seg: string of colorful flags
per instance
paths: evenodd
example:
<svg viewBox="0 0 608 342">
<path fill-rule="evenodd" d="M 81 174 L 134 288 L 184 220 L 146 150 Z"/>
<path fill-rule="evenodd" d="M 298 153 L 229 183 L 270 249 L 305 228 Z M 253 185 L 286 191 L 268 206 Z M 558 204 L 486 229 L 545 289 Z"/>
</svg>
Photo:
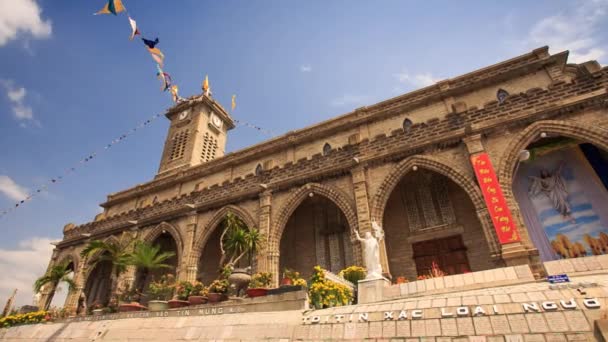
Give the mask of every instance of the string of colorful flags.
<svg viewBox="0 0 608 342">
<path fill-rule="evenodd" d="M 153 40 L 144 38 L 141 31 L 136 22 L 128 12 L 122 0 L 108 0 L 104 7 L 94 14 L 111 14 L 116 15 L 122 12 L 126 12 L 131 29 L 131 33 L 129 39 L 132 40 L 137 36 L 142 36 L 142 41 L 147 50 L 156 64 L 156 75 L 158 79 L 162 81 L 161 91 L 170 91 L 173 102 L 179 102 L 185 100 L 178 95 L 179 88 L 173 81 L 171 75 L 163 70 L 165 56 L 157 46 L 160 41 L 158 37 Z M 163 114 L 156 114 L 151 117 L 107 144 L 101 149 L 99 149 L 89 154 L 70 167 L 66 168 L 62 174 L 50 179 L 35 190 L 9 208 L 0 211 L 0 218 L 22 206 L 26 202 L 30 201 L 44 192 L 49 186 L 59 183 L 67 176 L 89 162 L 99 154 L 104 151 L 123 141 L 128 137 L 140 129 L 149 125 Z M 237 125 L 244 126 L 254 129 L 270 136 L 275 136 L 274 132 L 235 118 L 234 120 Z M 209 96 L 211 92 L 207 75 L 203 83 L 203 90 L 205 94 Z M 231 111 L 234 112 L 236 105 L 236 95 L 233 95 L 231 101 Z"/>
<path fill-rule="evenodd" d="M 112 141 L 100 148 L 90 153 L 71 166 L 65 169 L 63 173 L 50 179 L 29 194 L 23 199 L 17 202 L 11 207 L 0 211 L 0 217 L 1 217 L 18 208 L 26 202 L 31 200 L 45 191 L 51 185 L 59 183 L 67 176 L 91 161 L 101 153 L 111 148 L 115 145 L 125 140 L 139 130 L 151 124 L 156 119 L 163 114 L 156 114 L 148 119 L 140 123 L 125 133 L 114 139 Z"/>
</svg>

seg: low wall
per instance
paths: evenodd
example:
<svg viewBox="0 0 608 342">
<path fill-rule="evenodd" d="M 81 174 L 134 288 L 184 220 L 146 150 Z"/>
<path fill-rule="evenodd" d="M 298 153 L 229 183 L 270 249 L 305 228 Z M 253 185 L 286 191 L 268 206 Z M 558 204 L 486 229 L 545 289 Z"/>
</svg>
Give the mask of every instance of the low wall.
<svg viewBox="0 0 608 342">
<path fill-rule="evenodd" d="M 593 329 L 595 321 L 605 316 L 608 296 L 608 272 L 571 277 L 571 286 L 550 287 L 547 282 L 538 281 L 502 286 L 458 291 L 400 299 L 378 303 L 356 305 L 320 310 L 293 310 L 269 312 L 251 312 L 212 314 L 196 316 L 132 318 L 90 321 L 78 321 L 23 326 L 0 330 L 0 341 L 90 341 L 284 341 L 379 341 L 471 342 L 582 341 L 596 341 Z M 580 284 L 587 284 L 585 288 L 579 289 Z"/>
</svg>

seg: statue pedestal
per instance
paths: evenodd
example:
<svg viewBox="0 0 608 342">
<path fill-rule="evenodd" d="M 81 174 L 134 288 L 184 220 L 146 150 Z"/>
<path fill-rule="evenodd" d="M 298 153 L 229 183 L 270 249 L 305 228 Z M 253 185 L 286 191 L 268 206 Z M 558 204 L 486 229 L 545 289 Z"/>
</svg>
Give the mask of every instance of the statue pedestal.
<svg viewBox="0 0 608 342">
<path fill-rule="evenodd" d="M 360 280 L 358 283 L 358 303 L 361 304 L 376 302 L 383 300 L 383 291 L 384 287 L 390 286 L 390 281 L 382 276 L 381 278 Z"/>
</svg>

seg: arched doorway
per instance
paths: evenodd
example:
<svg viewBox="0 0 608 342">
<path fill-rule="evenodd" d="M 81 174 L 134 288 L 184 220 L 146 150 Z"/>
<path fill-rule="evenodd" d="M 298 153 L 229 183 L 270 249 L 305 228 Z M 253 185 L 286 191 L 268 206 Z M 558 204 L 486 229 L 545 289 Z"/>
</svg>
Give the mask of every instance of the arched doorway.
<svg viewBox="0 0 608 342">
<path fill-rule="evenodd" d="M 68 284 L 64 282 L 60 282 L 56 287 L 53 293 L 53 297 L 49 299 L 50 301 L 50 307 L 61 307 L 65 306 L 66 300 L 69 294 L 69 288 Z M 69 259 L 57 265 L 61 265 L 67 262 L 66 270 L 69 272 L 67 276 L 73 280 L 75 272 L 75 265 L 73 261 L 68 261 Z M 47 286 L 51 286 L 49 283 Z"/>
<path fill-rule="evenodd" d="M 286 267 L 299 272 L 306 278 L 310 276 L 315 265 L 319 265 L 325 269 L 335 273 L 354 264 L 353 247 L 350 240 L 351 228 L 343 212 L 334 202 L 323 196 L 310 192 L 308 197 L 302 201 L 288 219 L 280 239 L 280 250 L 279 269 L 281 273 Z"/>
<path fill-rule="evenodd" d="M 538 250 L 542 261 L 597 255 L 608 253 L 608 153 L 594 145 L 561 135 L 543 132 L 535 135 L 529 144 L 519 152 L 519 159 L 513 172 L 512 192 L 527 229 L 530 240 Z"/>
<path fill-rule="evenodd" d="M 87 307 L 91 307 L 96 304 L 106 307 L 110 301 L 111 289 L 111 281 L 112 263 L 107 260 L 101 260 L 95 264 L 87 279 L 84 291 L 85 292 Z"/>
<path fill-rule="evenodd" d="M 175 253 L 172 257 L 163 262 L 170 267 L 164 268 L 160 268 L 152 270 L 137 269 L 136 271 L 135 284 L 136 288 L 144 294 L 150 283 L 154 281 L 158 281 L 162 276 L 170 274 L 177 277 L 178 255 L 179 251 L 178 246 L 174 238 L 168 231 L 164 230 L 151 242 L 151 245 L 160 247 L 159 253 L 168 252 Z"/>
<path fill-rule="evenodd" d="M 488 243 L 474 205 L 468 194 L 448 177 L 433 171 L 415 167 L 415 171 L 407 172 L 392 189 L 383 213 L 383 226 L 386 236 L 386 244 L 389 267 L 393 277 L 403 276 L 411 281 L 422 275 L 428 275 L 433 264 L 437 264 L 439 268 L 448 274 L 457 274 L 488 269 L 495 267 L 491 259 Z"/>
</svg>

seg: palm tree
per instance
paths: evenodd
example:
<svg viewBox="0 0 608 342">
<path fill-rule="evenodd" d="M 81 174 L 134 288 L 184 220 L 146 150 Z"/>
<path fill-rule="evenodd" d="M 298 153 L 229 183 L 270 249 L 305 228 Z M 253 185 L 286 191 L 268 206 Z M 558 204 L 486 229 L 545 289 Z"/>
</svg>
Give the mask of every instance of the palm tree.
<svg viewBox="0 0 608 342">
<path fill-rule="evenodd" d="M 127 259 L 127 264 L 135 266 L 141 272 L 139 276 L 139 281 L 136 282 L 138 287 L 137 290 L 142 293 L 145 283 L 150 271 L 166 268 L 171 268 L 172 266 L 164 262 L 175 256 L 175 252 L 161 252 L 161 248 L 160 245 L 152 245 L 146 242 L 137 242 L 134 249 Z"/>
<path fill-rule="evenodd" d="M 263 236 L 257 228 L 248 228 L 243 221 L 232 213 L 228 213 L 224 221 L 224 230 L 220 238 L 220 247 L 222 255 L 220 259 L 220 263 L 219 267 L 222 268 L 224 264 L 235 265 L 243 256 L 248 255 L 250 264 L 253 253 L 254 255 L 261 247 L 263 239 Z M 228 261 L 226 264 L 225 262 L 228 257 Z"/>
<path fill-rule="evenodd" d="M 44 304 L 44 310 L 48 310 L 52 299 L 55 293 L 57 285 L 61 282 L 65 282 L 68 286 L 68 291 L 73 291 L 76 285 L 70 275 L 74 271 L 69 268 L 69 262 L 64 262 L 64 263 L 54 266 L 43 276 L 37 279 L 34 284 L 34 292 L 37 293 L 41 292 L 42 287 L 48 284 L 51 284 L 51 291 L 47 300 Z"/>
<path fill-rule="evenodd" d="M 118 241 L 107 241 L 96 240 L 90 241 L 86 247 L 82 250 L 81 255 L 83 257 L 90 257 L 96 254 L 98 255 L 89 261 L 89 263 L 92 267 L 98 263 L 104 261 L 108 261 L 112 266 L 110 278 L 111 277 L 110 291 L 111 296 L 115 297 L 115 303 L 118 303 L 117 293 L 118 279 L 121 274 L 125 272 L 128 265 L 128 261 L 131 254 L 129 250 L 131 243 L 124 236 Z"/>
</svg>

